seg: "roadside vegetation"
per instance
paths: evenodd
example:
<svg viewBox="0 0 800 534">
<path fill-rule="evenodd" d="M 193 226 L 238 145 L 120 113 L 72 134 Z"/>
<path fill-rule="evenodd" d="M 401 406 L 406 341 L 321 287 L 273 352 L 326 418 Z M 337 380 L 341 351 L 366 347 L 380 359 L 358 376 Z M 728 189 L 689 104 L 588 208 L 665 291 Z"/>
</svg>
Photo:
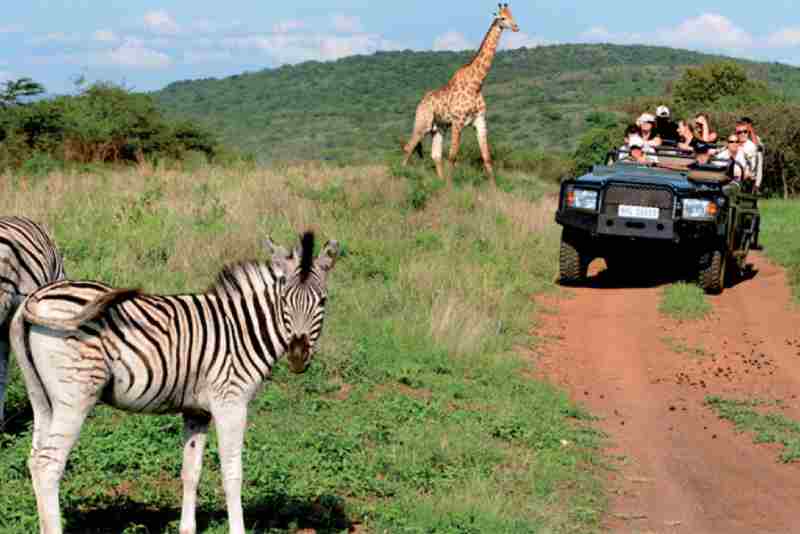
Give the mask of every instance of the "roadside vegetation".
<svg viewBox="0 0 800 534">
<path fill-rule="evenodd" d="M 711 306 L 707 300 L 704 290 L 696 284 L 683 282 L 678 282 L 664 287 L 660 304 L 659 305 L 659 311 L 664 314 L 678 320 L 698 320 L 707 316 L 711 311 Z"/>
<path fill-rule="evenodd" d="M 754 443 L 776 443 L 782 445 L 783 449 L 779 457 L 780 461 L 788 463 L 800 460 L 800 423 L 775 412 L 763 413 L 765 407 L 778 406 L 780 402 L 768 402 L 757 400 L 739 401 L 714 396 L 706 398 L 706 404 L 714 410 L 720 418 L 731 421 L 738 432 L 748 432 L 754 434 Z"/>
<path fill-rule="evenodd" d="M 320 352 L 308 373 L 297 378 L 280 365 L 271 384 L 252 405 L 244 455 L 245 479 L 243 490 L 247 527 L 258 533 L 296 532 L 300 528 L 338 534 L 359 523 L 359 532 L 499 533 L 596 531 L 605 506 L 599 435 L 590 427 L 590 417 L 555 388 L 530 378 L 530 324 L 537 310 L 530 295 L 553 289 L 558 233 L 551 221 L 554 204 L 551 186 L 522 174 L 501 174 L 499 192 L 488 189 L 484 178 L 466 166 L 458 172 L 455 189 L 444 193 L 424 166 L 387 170 L 384 166 L 336 167 L 305 164 L 273 168 L 199 166 L 191 172 L 145 163 L 126 169 L 57 173 L 34 181 L 5 173 L 0 182 L 0 212 L 24 214 L 48 224 L 65 256 L 68 275 L 163 293 L 198 291 L 208 286 L 224 263 L 265 255 L 260 243 L 267 234 L 287 245 L 305 228 L 316 229 L 320 240 L 338 238 L 344 251 L 330 282 L 329 312 Z M 61 491 L 67 532 L 177 533 L 180 502 L 181 422 L 178 416 L 137 416 L 101 407 L 90 418 L 68 465 Z M 0 533 L 34 532 L 37 511 L 27 471 L 31 415 L 20 376 L 14 365 L 5 433 L 0 433 Z M 215 440 L 212 435 L 200 492 L 200 523 L 205 533 L 226 533 L 225 512 Z"/>
<path fill-rule="evenodd" d="M 800 304 L 800 240 L 797 235 L 800 230 L 800 204 L 795 200 L 767 200 L 759 203 L 762 216 L 761 242 L 764 246 L 764 253 L 772 260 L 786 268 L 788 280 L 793 289 L 796 301 Z"/>
<path fill-rule="evenodd" d="M 122 87 L 103 83 L 78 88 L 77 94 L 43 99 L 44 87 L 29 79 L 6 81 L 4 90 L 0 91 L 0 169 L 12 169 L 29 176 L 41 176 L 69 166 L 76 167 L 104 164 L 120 164 L 164 160 L 180 161 L 185 160 L 219 161 L 231 155 L 224 151 L 210 131 L 197 125 L 195 121 L 167 119 L 160 110 L 151 96 L 129 91 Z"/>
</svg>

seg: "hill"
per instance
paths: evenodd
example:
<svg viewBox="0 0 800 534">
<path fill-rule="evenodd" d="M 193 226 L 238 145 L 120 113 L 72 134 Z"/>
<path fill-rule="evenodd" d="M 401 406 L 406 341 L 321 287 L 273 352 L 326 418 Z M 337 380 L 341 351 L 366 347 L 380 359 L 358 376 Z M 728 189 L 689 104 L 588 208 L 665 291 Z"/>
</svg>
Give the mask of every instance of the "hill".
<svg viewBox="0 0 800 534">
<path fill-rule="evenodd" d="M 311 62 L 223 78 L 176 82 L 154 95 L 169 114 L 200 119 L 221 135 L 224 142 L 256 154 L 260 160 L 328 159 L 345 161 L 379 159 L 390 153 L 399 154 L 399 143 L 409 136 L 416 104 L 425 92 L 446 82 L 455 69 L 472 59 L 473 52 L 419 52 L 403 51 L 351 57 L 328 63 Z M 571 148 L 593 117 L 592 113 L 620 100 L 663 93 L 667 83 L 678 78 L 687 66 L 719 61 L 722 57 L 665 47 L 603 45 L 558 45 L 499 52 L 484 91 L 489 107 L 489 122 L 492 141 L 513 148 Z M 735 60 L 745 66 L 752 77 L 768 82 L 773 90 L 791 97 L 800 97 L 800 69 L 776 63 L 759 63 Z"/>
</svg>

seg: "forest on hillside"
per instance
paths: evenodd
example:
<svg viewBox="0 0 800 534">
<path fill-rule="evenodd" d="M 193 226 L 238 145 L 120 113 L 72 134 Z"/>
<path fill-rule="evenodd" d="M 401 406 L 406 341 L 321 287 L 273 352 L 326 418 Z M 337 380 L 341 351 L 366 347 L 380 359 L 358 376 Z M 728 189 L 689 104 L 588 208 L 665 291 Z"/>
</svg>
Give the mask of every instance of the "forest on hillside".
<svg viewBox="0 0 800 534">
<path fill-rule="evenodd" d="M 472 52 L 419 52 L 403 51 L 351 57 L 328 63 L 311 62 L 223 78 L 176 82 L 153 95 L 170 116 L 197 119 L 219 135 L 225 143 L 255 154 L 260 161 L 320 159 L 345 162 L 379 160 L 398 154 L 400 145 L 409 135 L 417 102 L 426 91 L 444 84 L 458 67 L 471 60 Z M 682 76 L 688 66 L 721 61 L 719 56 L 661 47 L 605 45 L 558 45 L 499 52 L 483 91 L 487 100 L 490 132 L 494 145 L 505 150 L 573 152 L 581 135 L 606 119 L 597 112 L 606 112 L 624 118 L 620 104 L 670 92 L 671 84 Z M 736 60 L 753 79 L 764 81 L 778 98 L 800 98 L 800 69 L 776 63 L 759 63 Z"/>
</svg>

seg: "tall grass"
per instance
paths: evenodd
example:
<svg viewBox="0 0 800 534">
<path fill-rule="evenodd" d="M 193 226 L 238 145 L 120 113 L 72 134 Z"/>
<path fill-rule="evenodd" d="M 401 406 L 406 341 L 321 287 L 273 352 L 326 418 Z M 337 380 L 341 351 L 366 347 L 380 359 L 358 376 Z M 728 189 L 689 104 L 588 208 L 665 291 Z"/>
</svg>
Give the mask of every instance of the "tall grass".
<svg viewBox="0 0 800 534">
<path fill-rule="evenodd" d="M 795 200 L 789 201 L 772 199 L 761 203 L 762 220 L 760 240 L 764 246 L 766 255 L 787 269 L 787 274 L 789 281 L 793 288 L 796 302 L 800 302 L 800 239 L 798 239 L 798 228 L 800 228 L 800 203 Z"/>
<path fill-rule="evenodd" d="M 330 281 L 329 313 L 320 351 L 309 373 L 297 378 L 278 366 L 273 382 L 253 404 L 244 455 L 245 479 L 243 490 L 248 526 L 256 532 L 344 531 L 358 523 L 364 532 L 589 532 L 596 530 L 605 503 L 596 470 L 598 437 L 586 424 L 587 415 L 550 386 L 528 379 L 523 371 L 532 364 L 514 350 L 531 342 L 529 330 L 536 311 L 531 295 L 551 289 L 555 273 L 558 233 L 550 222 L 554 205 L 547 187 L 526 176 L 504 176 L 509 193 L 462 180 L 454 190 L 418 189 L 420 183 L 436 183 L 428 171 L 413 169 L 404 177 L 379 166 L 335 168 L 311 164 L 268 169 L 198 167 L 193 173 L 148 166 L 121 172 L 52 175 L 36 182 L 4 179 L 0 188 L 0 212 L 24 214 L 48 224 L 65 255 L 69 275 L 165 293 L 203 290 L 225 262 L 265 256 L 261 243 L 265 235 L 289 245 L 303 229 L 315 229 L 321 240 L 335 238 L 342 243 L 342 256 Z M 132 416 L 101 407 L 88 423 L 69 464 L 62 490 L 68 532 L 176 532 L 180 498 L 180 420 L 175 417 Z M 30 441 L 30 415 L 19 375 L 12 377 L 9 432 L 0 436 L 0 532 L 28 532 L 36 529 L 35 506 L 25 464 Z M 216 447 L 211 445 L 201 488 L 201 524 L 209 534 L 226 532 Z"/>
</svg>

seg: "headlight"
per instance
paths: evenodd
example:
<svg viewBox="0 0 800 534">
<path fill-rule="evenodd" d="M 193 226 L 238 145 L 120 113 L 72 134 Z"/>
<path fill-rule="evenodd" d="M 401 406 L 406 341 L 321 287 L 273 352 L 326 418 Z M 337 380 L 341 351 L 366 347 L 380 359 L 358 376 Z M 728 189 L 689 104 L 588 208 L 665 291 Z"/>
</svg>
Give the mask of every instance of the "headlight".
<svg viewBox="0 0 800 534">
<path fill-rule="evenodd" d="M 598 193 L 596 190 L 576 189 L 568 189 L 566 197 L 566 203 L 567 207 L 572 208 L 590 210 L 597 210 Z"/>
<path fill-rule="evenodd" d="M 685 219 L 714 219 L 718 212 L 718 208 L 717 204 L 710 200 L 692 199 L 683 199 L 682 204 L 682 217 Z"/>
</svg>

